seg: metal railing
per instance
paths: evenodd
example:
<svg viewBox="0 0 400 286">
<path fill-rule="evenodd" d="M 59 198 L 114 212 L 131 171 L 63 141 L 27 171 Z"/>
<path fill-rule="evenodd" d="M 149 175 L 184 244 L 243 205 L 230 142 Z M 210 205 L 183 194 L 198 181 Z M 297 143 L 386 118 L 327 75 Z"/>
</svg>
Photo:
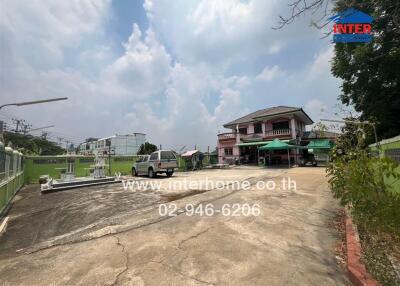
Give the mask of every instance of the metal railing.
<svg viewBox="0 0 400 286">
<path fill-rule="evenodd" d="M 256 133 L 240 134 L 240 138 L 243 139 L 260 138 L 267 137 L 282 136 L 286 136 L 291 135 L 291 130 L 289 129 L 278 129 L 274 130 L 271 130 L 264 133 Z M 233 133 L 224 133 L 218 134 L 218 139 L 220 140 L 231 139 L 235 139 L 236 137 L 236 133 L 232 132 Z"/>
<path fill-rule="evenodd" d="M 2 216 L 8 205 L 14 196 L 22 186 L 24 182 L 24 171 L 23 158 L 22 154 L 7 147 L 3 150 L 4 146 L 0 151 L 0 217 Z"/>
<path fill-rule="evenodd" d="M 234 139 L 236 138 L 236 134 L 234 133 L 220 133 L 222 134 L 218 134 L 218 138 L 219 140 L 223 139 L 221 140 L 228 139 Z"/>
<path fill-rule="evenodd" d="M 275 130 L 266 131 L 265 133 L 265 136 L 268 137 L 284 135 L 291 135 L 291 130 L 289 129 L 277 129 Z"/>
</svg>

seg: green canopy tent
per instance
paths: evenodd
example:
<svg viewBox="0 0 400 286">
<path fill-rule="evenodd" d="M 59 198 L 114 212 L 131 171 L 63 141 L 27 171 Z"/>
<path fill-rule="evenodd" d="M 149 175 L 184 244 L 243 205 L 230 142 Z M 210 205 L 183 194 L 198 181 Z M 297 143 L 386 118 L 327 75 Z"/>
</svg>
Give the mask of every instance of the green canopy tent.
<svg viewBox="0 0 400 286">
<path fill-rule="evenodd" d="M 331 149 L 332 147 L 332 145 L 330 141 L 328 140 L 311 140 L 309 144 L 307 146 L 308 149 Z"/>
<path fill-rule="evenodd" d="M 290 145 L 278 139 L 274 139 L 274 140 L 265 145 L 258 148 L 258 150 L 266 151 L 275 150 L 283 150 L 283 149 L 287 150 L 288 160 L 288 164 L 290 169 L 290 158 L 289 151 Z"/>
</svg>

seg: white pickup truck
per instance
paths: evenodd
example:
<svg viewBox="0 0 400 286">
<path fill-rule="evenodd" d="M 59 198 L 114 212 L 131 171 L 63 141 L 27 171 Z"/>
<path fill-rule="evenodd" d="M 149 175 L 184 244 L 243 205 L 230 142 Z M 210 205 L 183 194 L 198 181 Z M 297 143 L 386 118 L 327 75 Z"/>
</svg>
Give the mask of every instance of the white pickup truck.
<svg viewBox="0 0 400 286">
<path fill-rule="evenodd" d="M 157 174 L 164 173 L 169 177 L 173 175 L 174 172 L 177 168 L 177 160 L 175 155 L 173 151 L 165 150 L 159 150 L 147 155 L 141 156 L 136 162 L 132 168 L 132 176 L 147 175 L 151 178 L 157 177 Z"/>
</svg>

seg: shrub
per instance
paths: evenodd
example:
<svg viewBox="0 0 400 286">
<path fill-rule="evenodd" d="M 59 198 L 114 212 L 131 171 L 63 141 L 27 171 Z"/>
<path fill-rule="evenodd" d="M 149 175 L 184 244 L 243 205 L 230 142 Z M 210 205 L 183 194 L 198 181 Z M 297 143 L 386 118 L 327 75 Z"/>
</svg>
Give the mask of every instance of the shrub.
<svg viewBox="0 0 400 286">
<path fill-rule="evenodd" d="M 330 186 L 335 197 L 339 199 L 341 204 L 351 206 L 351 211 L 357 220 L 364 223 L 369 227 L 400 234 L 400 190 L 395 188 L 397 182 L 400 178 L 399 166 L 393 161 L 388 158 L 376 158 L 369 156 L 367 149 L 363 148 L 362 137 L 357 139 L 359 134 L 354 133 L 349 135 L 345 133 L 338 139 L 337 144 L 331 151 L 331 158 L 327 170 Z"/>
</svg>

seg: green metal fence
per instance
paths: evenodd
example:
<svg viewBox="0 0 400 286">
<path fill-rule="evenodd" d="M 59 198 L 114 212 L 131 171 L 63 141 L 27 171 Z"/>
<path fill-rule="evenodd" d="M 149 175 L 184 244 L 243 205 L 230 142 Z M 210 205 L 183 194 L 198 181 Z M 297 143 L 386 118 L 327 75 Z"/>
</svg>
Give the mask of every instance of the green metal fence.
<svg viewBox="0 0 400 286">
<path fill-rule="evenodd" d="M 24 184 L 37 183 L 41 175 L 48 175 L 54 178 L 60 178 L 60 170 L 66 168 L 68 162 L 75 162 L 75 176 L 89 176 L 89 171 L 94 162 L 94 156 L 69 156 L 65 155 L 61 156 L 23 156 L 19 152 L 8 147 L 4 147 L 0 141 L 0 218 L 13 197 Z M 111 156 L 107 161 L 109 174 L 113 175 L 117 172 L 124 174 L 130 174 L 132 167 L 139 156 Z M 216 156 L 206 156 L 204 158 L 203 165 L 206 166 L 210 164 L 216 163 Z M 186 170 L 185 162 L 180 156 L 177 157 L 179 169 L 181 171 Z"/>
<path fill-rule="evenodd" d="M 27 156 L 25 159 L 25 183 L 37 183 L 41 175 L 48 175 L 53 178 L 60 178 L 61 172 L 60 174 L 61 169 L 66 168 L 68 162 L 73 162 L 75 167 L 75 175 L 79 177 L 82 176 L 89 176 L 89 170 L 94 163 L 94 156 L 72 156 L 65 155 L 61 156 Z M 133 165 L 137 159 L 137 156 L 111 156 L 105 161 L 108 165 L 107 172 L 114 177 L 115 172 L 120 172 L 123 174 L 130 174 Z"/>
<path fill-rule="evenodd" d="M 386 139 L 385 139 L 379 142 L 380 148 L 378 151 L 377 144 L 373 144 L 369 145 L 370 148 L 373 154 L 378 155 L 382 157 L 386 157 L 391 158 L 391 159 L 399 164 L 396 170 L 399 174 L 400 172 L 400 135 L 392 138 Z M 395 180 L 392 176 L 391 178 L 385 178 L 385 182 L 390 185 L 396 190 L 400 193 L 400 181 Z"/>
<path fill-rule="evenodd" d="M 8 147 L 4 147 L 0 141 L 0 207 L 0 217 L 2 216 L 7 207 L 7 206 L 14 196 L 22 186 L 24 182 L 24 160 L 22 154 L 17 151 L 12 149 Z"/>
<path fill-rule="evenodd" d="M 25 157 L 25 184 L 33 183 L 37 183 L 41 175 L 49 175 L 53 178 L 60 178 L 60 170 L 67 167 L 67 162 L 74 162 L 75 168 L 75 176 L 88 176 L 89 172 L 90 166 L 94 164 L 94 156 L 68 156 L 65 155 L 61 156 L 29 156 Z M 105 161 L 109 166 L 108 172 L 113 176 L 117 171 L 124 175 L 131 174 L 132 167 L 139 156 L 134 155 L 132 156 L 111 156 Z M 203 166 L 206 166 L 210 164 L 216 163 L 216 156 L 205 156 L 203 162 Z M 179 171 L 182 171 L 186 170 L 185 161 L 179 156 L 177 156 Z"/>
</svg>

